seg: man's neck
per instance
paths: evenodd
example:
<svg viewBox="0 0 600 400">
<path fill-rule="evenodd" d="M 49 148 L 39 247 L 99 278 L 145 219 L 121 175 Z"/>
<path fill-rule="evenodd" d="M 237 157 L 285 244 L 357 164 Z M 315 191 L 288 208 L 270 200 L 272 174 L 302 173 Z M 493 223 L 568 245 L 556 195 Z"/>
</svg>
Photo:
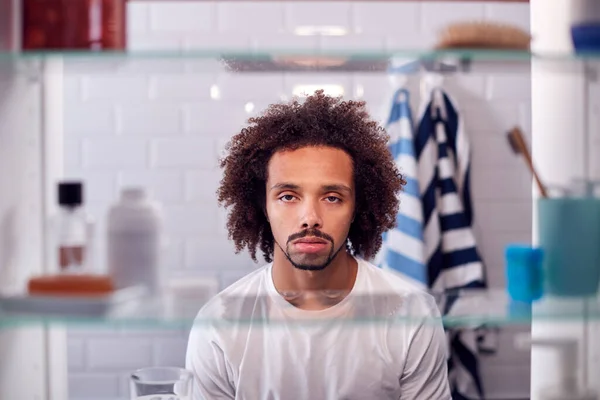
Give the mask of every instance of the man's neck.
<svg viewBox="0 0 600 400">
<path fill-rule="evenodd" d="M 351 290 L 355 283 L 358 266 L 357 260 L 346 251 L 340 251 L 337 255 L 325 269 L 318 271 L 306 271 L 295 268 L 281 251 L 276 251 L 274 255 L 272 279 L 275 287 L 285 298 L 287 293 L 297 300 L 298 304 L 288 300 L 293 304 L 302 308 L 318 309 L 323 302 L 323 293 L 340 293 L 340 301 Z"/>
</svg>

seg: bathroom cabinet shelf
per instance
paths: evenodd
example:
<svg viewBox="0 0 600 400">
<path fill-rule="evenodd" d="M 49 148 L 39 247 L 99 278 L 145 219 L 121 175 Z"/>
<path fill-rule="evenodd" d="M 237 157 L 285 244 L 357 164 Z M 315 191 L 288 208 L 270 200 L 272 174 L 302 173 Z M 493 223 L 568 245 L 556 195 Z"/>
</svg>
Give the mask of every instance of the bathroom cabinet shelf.
<svg viewBox="0 0 600 400">
<path fill-rule="evenodd" d="M 216 72 L 222 70 L 234 73 L 255 72 L 271 73 L 276 72 L 358 72 L 387 73 L 391 71 L 408 74 L 426 71 L 472 73 L 527 73 L 534 62 L 542 68 L 567 73 L 575 70 L 582 64 L 600 64 L 600 53 L 577 54 L 573 53 L 538 53 L 520 50 L 476 49 L 392 49 L 385 51 L 379 51 L 355 49 L 349 50 L 321 49 L 263 49 L 255 51 L 231 48 L 211 50 L 165 50 L 114 52 L 65 51 L 33 52 L 0 52 L 0 63 L 15 64 L 38 65 L 47 60 L 59 60 L 95 68 L 127 68 L 129 63 L 146 63 L 143 68 L 152 68 L 150 64 L 158 61 L 162 64 L 185 62 L 194 63 L 196 72 L 198 67 Z"/>
<path fill-rule="evenodd" d="M 183 302 L 173 302 L 167 298 L 148 298 L 138 302 L 126 304 L 105 315 L 94 316 L 86 315 L 12 312 L 2 308 L 2 301 L 0 301 L 0 330 L 26 326 L 50 325 L 63 326 L 88 326 L 119 327 L 135 329 L 143 328 L 172 329 L 188 328 L 195 324 L 223 324 L 233 326 L 255 325 L 276 326 L 281 322 L 276 318 L 251 321 L 243 315 L 248 302 L 241 298 L 230 299 L 227 303 L 228 312 L 226 317 L 209 319 L 196 319 L 197 312 L 203 303 Z M 441 318 L 445 326 L 457 328 L 468 328 L 481 325 L 529 325 L 533 320 L 559 324 L 588 320 L 600 320 L 600 297 L 582 298 L 564 298 L 546 297 L 530 305 L 511 301 L 505 291 L 500 289 L 481 290 L 473 289 L 445 295 L 433 294 L 441 310 L 450 304 L 449 311 Z M 408 315 L 398 316 L 362 314 L 338 320 L 334 323 L 347 324 L 349 328 L 366 324 L 387 324 L 438 323 L 440 318 L 433 318 L 424 319 Z M 333 322 L 323 320 L 307 319 L 296 322 L 299 326 Z M 390 297 L 384 300 L 391 303 Z"/>
</svg>

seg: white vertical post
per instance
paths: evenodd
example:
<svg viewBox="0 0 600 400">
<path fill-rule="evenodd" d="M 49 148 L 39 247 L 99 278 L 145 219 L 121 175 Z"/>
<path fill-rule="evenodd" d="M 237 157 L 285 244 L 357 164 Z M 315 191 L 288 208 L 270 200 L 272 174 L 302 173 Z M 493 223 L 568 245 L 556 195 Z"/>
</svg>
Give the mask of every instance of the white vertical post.
<svg viewBox="0 0 600 400">
<path fill-rule="evenodd" d="M 63 155 L 64 129 L 63 125 L 64 117 L 63 100 L 64 96 L 63 77 L 63 64 L 61 56 L 46 58 L 43 63 L 42 100 L 43 132 L 42 149 L 44 209 L 43 213 L 44 247 L 43 260 L 50 260 L 58 255 L 52 246 L 53 240 L 50 228 L 50 221 L 57 211 L 57 199 L 56 182 L 64 175 Z M 47 328 L 46 332 L 47 354 L 47 363 L 46 367 L 48 384 L 47 399 L 52 400 L 68 399 L 67 328 L 56 325 Z M 47 269 L 55 263 L 46 262 L 46 272 L 52 272 Z"/>
<path fill-rule="evenodd" d="M 585 94 L 587 83 L 585 72 L 582 63 L 560 61 L 534 60 L 532 67 L 532 150 L 535 163 L 545 181 L 553 185 L 566 185 L 574 178 L 580 178 L 589 175 L 586 144 L 588 107 Z M 577 11 L 574 7 L 583 0 L 530 0 L 531 29 L 534 39 L 532 50 L 539 53 L 570 54 L 573 50 L 570 33 L 571 22 L 578 19 Z M 545 321 L 536 320 L 532 321 L 532 338 L 558 338 L 562 337 L 575 338 L 579 341 L 580 384 L 586 384 L 594 388 L 599 388 L 597 379 L 592 381 L 589 377 L 600 376 L 599 365 L 590 357 L 584 354 L 592 340 L 585 333 L 585 325 L 582 318 L 569 322 L 565 320 Z M 557 354 L 548 349 L 533 347 L 531 354 L 531 400 L 541 400 L 540 390 L 545 387 L 556 385 L 561 366 Z M 533 241 L 537 244 L 537 211 L 536 202 L 538 193 L 534 190 L 533 221 Z"/>
<path fill-rule="evenodd" d="M 55 201 L 53 187 L 47 186 L 62 174 L 62 104 L 63 92 L 61 63 L 56 61 L 45 64 L 45 68 L 40 69 L 40 63 L 34 60 L 12 60 L 0 57 L 0 194 L 0 291 L 24 290 L 28 276 L 47 272 L 47 235 L 46 222 Z M 64 330 L 29 323 L 23 327 L 0 326 L 0 399 L 61 400 L 68 398 L 67 387 L 66 339 Z M 21 33 L 20 0 L 0 1 L 0 51 L 20 51 Z"/>
</svg>

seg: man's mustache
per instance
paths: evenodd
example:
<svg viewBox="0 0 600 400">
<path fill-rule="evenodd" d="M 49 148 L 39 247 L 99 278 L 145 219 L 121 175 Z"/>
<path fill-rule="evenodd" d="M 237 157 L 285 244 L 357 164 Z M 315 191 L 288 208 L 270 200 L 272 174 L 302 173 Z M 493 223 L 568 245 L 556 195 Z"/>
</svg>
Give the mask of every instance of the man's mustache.
<svg viewBox="0 0 600 400">
<path fill-rule="evenodd" d="M 314 229 L 308 229 L 291 235 L 290 235 L 288 239 L 288 243 L 294 240 L 300 239 L 308 236 L 315 237 L 327 240 L 328 241 L 333 243 L 333 238 L 330 236 L 318 230 Z"/>
</svg>

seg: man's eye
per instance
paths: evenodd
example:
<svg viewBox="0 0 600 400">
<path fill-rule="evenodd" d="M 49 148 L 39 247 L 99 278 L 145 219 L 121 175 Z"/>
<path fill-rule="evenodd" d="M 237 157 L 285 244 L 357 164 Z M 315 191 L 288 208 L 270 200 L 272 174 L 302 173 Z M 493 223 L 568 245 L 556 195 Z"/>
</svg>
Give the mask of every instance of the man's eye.
<svg viewBox="0 0 600 400">
<path fill-rule="evenodd" d="M 295 197 L 292 195 L 286 194 L 288 195 L 284 195 L 280 197 L 280 200 L 287 201 L 292 201 Z"/>
<path fill-rule="evenodd" d="M 334 203 L 341 201 L 342 200 L 335 196 L 329 196 L 326 198 L 329 202 Z"/>
</svg>

